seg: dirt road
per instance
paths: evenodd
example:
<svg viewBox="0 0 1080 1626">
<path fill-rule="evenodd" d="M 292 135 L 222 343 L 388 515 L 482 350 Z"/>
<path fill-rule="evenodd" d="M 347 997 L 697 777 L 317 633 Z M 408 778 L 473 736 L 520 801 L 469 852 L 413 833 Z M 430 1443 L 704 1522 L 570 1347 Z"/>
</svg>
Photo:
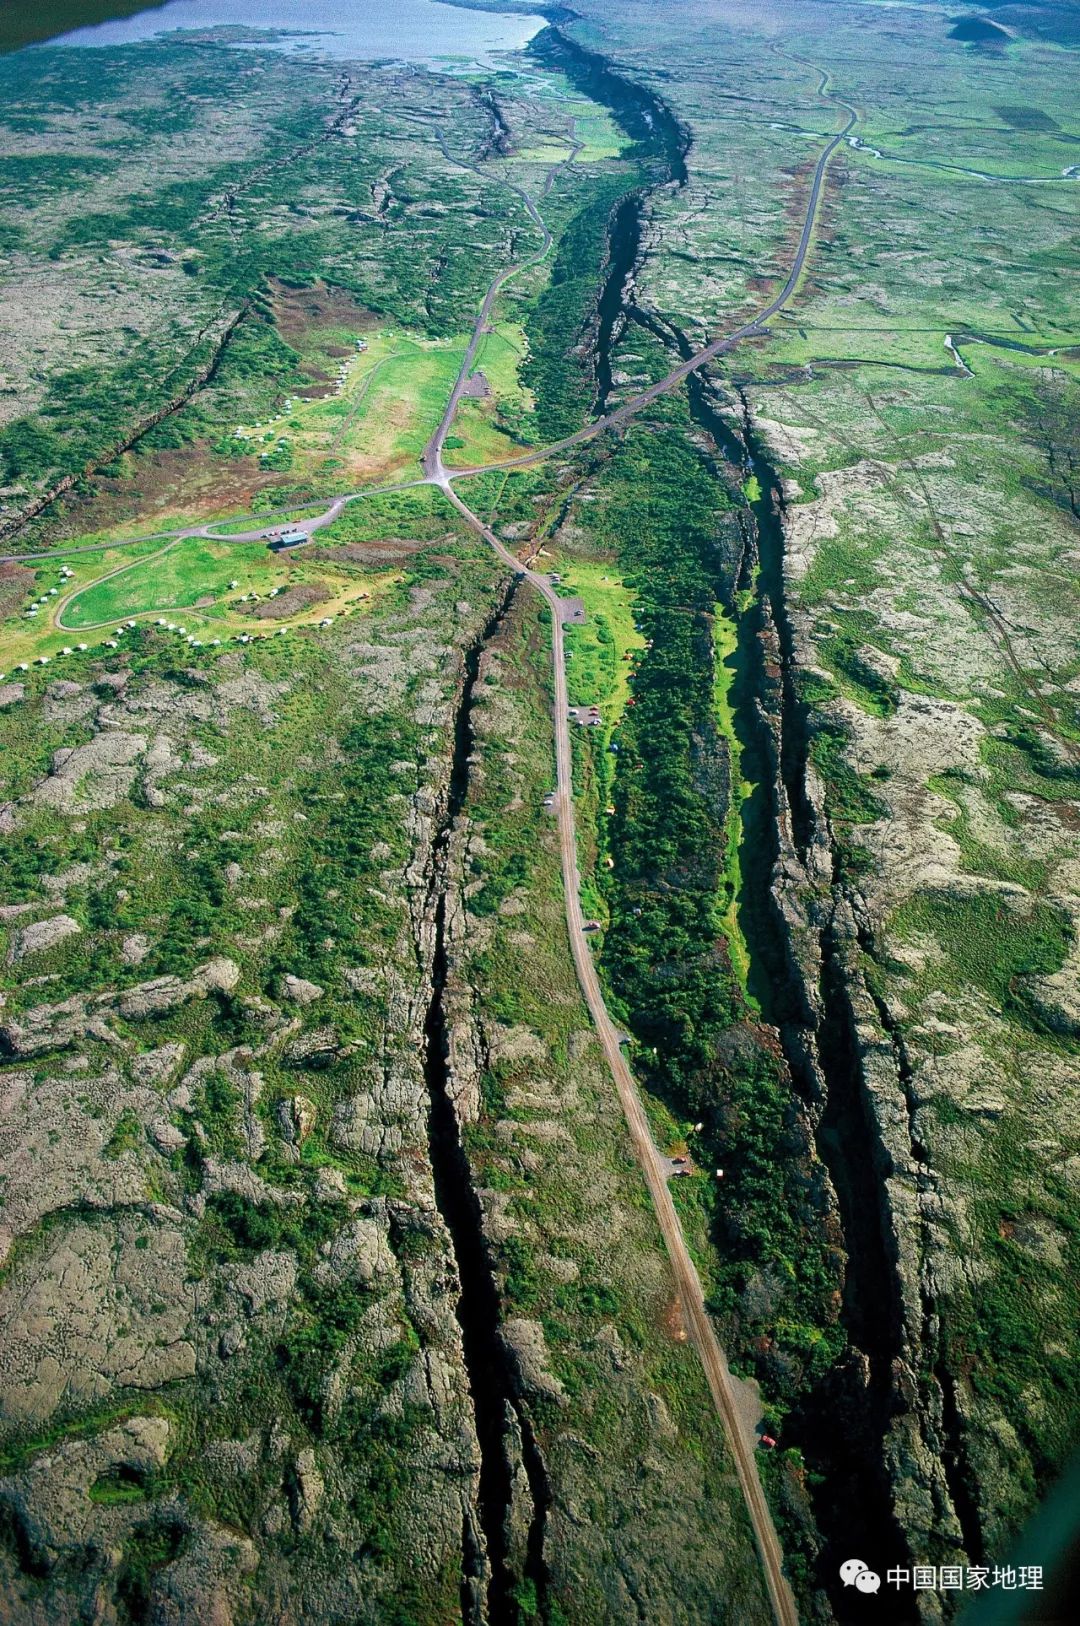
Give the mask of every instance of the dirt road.
<svg viewBox="0 0 1080 1626">
<path fill-rule="evenodd" d="M 829 162 L 858 119 L 855 110 L 842 104 L 849 118 L 825 146 L 816 164 L 800 239 L 787 280 L 775 298 L 739 328 L 699 349 L 656 383 L 576 433 L 556 443 L 496 464 L 447 472 L 442 463 L 443 448 L 499 292 L 510 279 L 545 256 L 553 239 L 530 195 L 508 182 L 523 200 L 542 240 L 535 254 L 499 273 L 489 285 L 444 413 L 423 454 L 423 478 L 385 489 L 405 489 L 424 484 L 437 485 L 471 528 L 513 573 L 528 580 L 551 608 L 557 786 L 556 801 L 566 920 L 578 982 L 599 1037 L 663 1236 L 687 1329 L 699 1354 L 714 1403 L 723 1424 L 760 1555 L 773 1617 L 779 1626 L 797 1626 L 797 1610 L 783 1571 L 782 1553 L 757 1470 L 754 1441 L 742 1422 L 727 1361 L 705 1306 L 703 1293 L 670 1193 L 663 1164 L 654 1144 L 638 1090 L 607 1009 L 583 927 L 572 784 L 572 763 L 562 615 L 566 607 L 546 577 L 525 567 L 454 491 L 452 481 L 484 472 L 522 467 L 567 450 L 619 426 L 702 367 L 747 338 L 764 334 L 767 322 L 789 302 L 798 285 L 817 221 L 821 194 Z M 345 504 L 371 494 L 360 492 L 336 498 L 324 514 L 304 523 L 309 530 L 331 523 Z M 270 528 L 241 533 L 244 540 L 255 540 Z M 817 93 L 830 97 L 824 72 Z M 179 535 L 212 534 L 210 526 Z"/>
<path fill-rule="evenodd" d="M 501 464 L 450 472 L 442 464 L 443 446 L 499 289 L 522 266 L 500 274 L 488 289 L 447 408 L 423 455 L 425 479 L 439 486 L 466 522 L 516 575 L 529 581 L 551 609 L 556 763 L 556 808 L 566 920 L 577 978 L 602 1047 L 663 1236 L 687 1328 L 700 1357 L 716 1410 L 723 1424 L 759 1552 L 773 1616 L 778 1626 L 798 1626 L 794 1597 L 784 1575 L 782 1553 L 757 1468 L 754 1437 L 748 1434 L 737 1402 L 727 1360 L 705 1306 L 704 1295 L 671 1196 L 664 1166 L 655 1146 L 638 1089 L 609 1016 L 587 938 L 581 909 L 563 626 L 565 604 L 546 577 L 524 566 L 456 493 L 451 480 L 495 468 L 520 467 L 582 443 L 622 423 L 728 349 L 766 330 L 764 325 L 788 303 L 798 286 L 817 222 L 823 185 L 831 158 L 858 120 L 855 108 L 846 107 L 847 121 L 823 149 L 816 165 L 798 247 L 785 284 L 771 302 L 740 328 L 700 349 L 654 385 L 563 441 Z M 522 192 L 532 217 L 543 234 L 543 247 L 524 264 L 532 264 L 547 252 L 551 239 L 531 198 Z M 827 75 L 822 73 L 818 95 L 829 96 Z"/>
<path fill-rule="evenodd" d="M 782 1553 L 756 1467 L 754 1443 L 742 1424 L 728 1365 L 705 1306 L 703 1292 L 674 1207 L 661 1159 L 655 1147 L 638 1090 L 607 1009 L 584 929 L 581 906 L 572 782 L 572 758 L 562 616 L 565 605 L 546 577 L 526 568 L 467 506 L 444 477 L 441 483 L 449 501 L 515 574 L 527 580 L 540 593 L 552 612 L 552 651 L 554 682 L 554 723 L 557 776 L 555 798 L 567 927 L 578 980 L 608 1063 L 632 1141 L 660 1225 L 687 1328 L 700 1357 L 717 1412 L 722 1420 L 760 1555 L 774 1618 L 779 1626 L 797 1626 L 795 1603 L 784 1575 Z"/>
</svg>

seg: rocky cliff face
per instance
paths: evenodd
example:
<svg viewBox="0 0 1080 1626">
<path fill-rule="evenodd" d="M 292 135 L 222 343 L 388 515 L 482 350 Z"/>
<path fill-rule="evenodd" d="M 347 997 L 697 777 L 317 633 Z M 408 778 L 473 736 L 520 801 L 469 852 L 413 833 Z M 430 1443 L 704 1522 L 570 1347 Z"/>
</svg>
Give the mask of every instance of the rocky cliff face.
<svg viewBox="0 0 1080 1626">
<path fill-rule="evenodd" d="M 778 740 L 785 727 L 801 740 L 800 813 L 791 816 L 791 787 L 779 776 L 781 851 L 772 882 L 805 1015 L 786 1036 L 789 1048 L 804 1054 L 820 1100 L 815 1119 L 838 1194 L 848 1253 L 848 1296 L 873 1294 L 873 1317 L 848 1318 L 853 1347 L 864 1352 L 855 1411 L 884 1470 L 885 1506 L 912 1561 L 975 1563 L 999 1554 L 1026 1501 L 1055 1376 L 1032 1371 L 1019 1408 L 1009 1368 L 1016 1355 L 998 1346 L 1002 1269 L 1018 1240 L 1054 1303 L 1053 1273 L 1062 1260 L 1048 1099 L 1070 1099 L 1067 1061 L 1055 1033 L 1066 1033 L 1074 980 L 1065 921 L 1076 918 L 1075 864 L 1067 856 L 1060 801 L 1038 804 L 1020 788 L 1005 790 L 1015 831 L 1002 822 L 993 737 L 969 700 L 909 690 L 901 659 L 907 628 L 892 620 L 892 655 L 875 638 L 843 661 L 860 686 L 838 692 L 833 605 L 807 605 L 806 575 L 858 502 L 872 502 L 893 478 L 877 464 L 862 476 L 818 476 L 816 500 L 798 503 L 799 487 L 777 488 L 788 640 L 776 653 L 798 675 L 804 700 L 773 717 Z M 1029 1114 L 1021 1223 L 1012 1173 L 1018 1110 Z M 748 430 L 797 468 L 798 450 L 777 424 L 755 421 Z M 1052 877 L 1045 906 L 1030 886 L 1036 868 Z M 1007 979 L 994 984 L 985 964 L 1001 952 Z M 929 1619 L 944 1607 L 929 1594 L 920 1605 Z M 976 641 L 956 659 L 984 660 Z M 1012 933 L 1030 933 L 1013 959 Z M 1033 1091 L 1033 1069 L 1045 1073 L 1046 1085 Z M 1006 1186 L 992 1188 L 995 1160 Z M 1043 1330 L 1051 1364 L 1055 1338 Z"/>
<path fill-rule="evenodd" d="M 70 714 L 51 772 L 13 800 L 8 826 L 36 841 L 47 879 L 4 907 L 12 954 L 0 1024 L 0 1162 L 3 1178 L 0 1391 L 0 1614 L 13 1621 L 135 1620 L 384 1619 L 389 1598 L 411 1597 L 424 1619 L 458 1611 L 485 1619 L 486 1556 L 478 1510 L 481 1459 L 458 1309 L 460 1279 L 429 1156 L 429 1099 L 423 1057 L 436 942 L 430 900 L 465 648 L 482 618 L 450 579 L 365 627 L 307 647 L 305 662 L 318 673 L 322 711 L 313 723 L 300 674 L 269 680 L 229 655 L 181 683 L 156 673 L 153 648 L 107 672 L 89 656 L 80 683 L 37 685 L 8 710 L 9 727 L 25 727 L 62 702 Z M 319 953 L 303 952 L 293 935 L 316 904 L 305 875 L 324 875 L 335 832 L 357 800 L 341 744 L 357 711 L 399 747 L 381 806 L 354 825 L 353 867 L 334 864 Z M 160 856 L 168 844 L 199 870 L 199 936 L 188 965 L 150 975 L 178 949 L 175 900 L 184 887 Z M 49 853 L 89 827 L 95 844 L 86 860 L 48 876 Z M 237 702 L 253 715 L 262 774 L 245 780 Z"/>
<path fill-rule="evenodd" d="M 501 1363 L 493 1377 L 504 1393 L 504 1560 L 510 1575 L 575 1621 L 598 1622 L 633 1616 L 674 1623 L 700 1620 L 722 1595 L 749 1620 L 765 1608 L 744 1510 L 724 1467 L 725 1451 L 697 1362 L 686 1337 L 611 1084 L 575 984 L 566 940 L 554 826 L 537 803 L 536 787 L 546 782 L 552 748 L 543 685 L 548 654 L 536 607 L 520 598 L 483 655 L 472 716 L 468 788 L 447 849 L 446 1081 L 478 1205 L 485 1265 L 496 1287 Z"/>
<path fill-rule="evenodd" d="M 766 633 L 772 666 L 785 675 L 763 698 L 775 744 L 774 765 L 779 851 L 771 880 L 793 984 L 783 1042 L 795 1068 L 810 1085 L 809 1115 L 833 1188 L 846 1258 L 844 1298 L 849 1352 L 830 1389 L 828 1420 L 805 1416 L 797 1423 L 812 1445 L 832 1430 L 847 1437 L 844 1446 L 823 1444 L 834 1471 L 851 1447 L 863 1460 L 859 1493 L 872 1501 L 878 1537 L 892 1530 L 892 1563 L 934 1553 L 939 1561 L 963 1561 L 963 1541 L 947 1478 L 942 1392 L 933 1368 L 934 1315 L 927 1272 L 927 1221 L 933 1214 L 932 1175 L 913 1130 L 905 1055 L 869 983 L 864 962 L 874 942 L 864 895 L 844 870 L 839 836 L 830 819 L 827 790 L 811 754 L 813 718 L 797 698 L 796 680 L 818 669 L 807 617 L 798 611 L 796 560 L 778 489 L 772 491 L 779 527 L 771 545 L 782 543 L 782 603 L 770 606 Z M 824 1520 L 827 1548 L 855 1540 L 843 1491 L 846 1530 Z M 922 1604 L 926 1618 L 937 1618 L 939 1604 L 931 1597 Z M 821 1394 L 808 1402 L 812 1410 L 826 1402 Z M 776 631 L 777 612 L 784 618 L 784 635 Z"/>
</svg>

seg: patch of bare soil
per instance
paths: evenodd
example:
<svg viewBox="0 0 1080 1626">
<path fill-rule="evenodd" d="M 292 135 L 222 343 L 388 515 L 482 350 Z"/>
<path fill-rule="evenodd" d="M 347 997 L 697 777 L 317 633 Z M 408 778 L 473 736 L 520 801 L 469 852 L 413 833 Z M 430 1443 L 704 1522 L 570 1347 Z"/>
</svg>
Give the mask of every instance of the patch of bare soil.
<svg viewBox="0 0 1080 1626">
<path fill-rule="evenodd" d="M 5 616 L 11 613 L 31 589 L 35 580 L 33 571 L 13 561 L 0 562 L 0 616 Z"/>
<path fill-rule="evenodd" d="M 305 382 L 294 387 L 293 395 L 308 400 L 322 399 L 331 394 L 335 385 L 335 376 L 323 367 L 355 353 L 353 344 L 342 342 L 342 329 L 347 334 L 370 330 L 376 325 L 377 317 L 345 291 L 323 283 L 307 287 L 294 287 L 273 279 L 270 283 L 271 305 L 275 325 L 282 338 L 303 354 L 301 369 Z"/>
<path fill-rule="evenodd" d="M 424 543 L 399 538 L 388 538 L 368 543 L 348 543 L 333 547 L 317 547 L 307 549 L 307 559 L 322 562 L 336 562 L 345 561 L 368 565 L 395 564 L 422 550 Z"/>
<path fill-rule="evenodd" d="M 791 184 L 787 192 L 783 214 L 784 226 L 777 262 L 785 274 L 795 258 L 805 222 L 808 199 L 816 163 L 816 157 L 781 171 Z M 836 193 L 845 183 L 847 176 L 840 162 L 835 158 L 829 167 L 820 196 L 815 230 L 818 242 L 829 242 L 833 237 L 837 220 Z M 805 302 L 808 291 L 818 286 L 813 271 L 814 260 L 810 255 L 799 294 L 792 303 L 796 305 Z M 778 291 L 780 277 L 773 281 L 762 278 L 752 278 L 749 285 L 769 294 Z"/>
<path fill-rule="evenodd" d="M 256 493 L 292 478 L 260 467 L 254 456 L 228 460 L 212 453 L 206 441 L 195 441 L 176 448 L 161 449 L 150 456 L 124 457 L 129 478 L 98 477 L 93 495 L 73 502 L 66 512 L 42 529 L 50 540 L 111 527 L 140 517 L 152 523 L 176 513 L 199 518 L 248 509 Z M 297 398 L 318 399 L 331 393 L 335 382 L 331 372 L 322 368 L 354 352 L 341 339 L 341 329 L 352 332 L 372 329 L 378 318 L 343 291 L 321 284 L 308 288 L 295 288 L 271 281 L 270 290 L 274 319 L 282 338 L 303 355 L 299 379 L 291 388 Z"/>
<path fill-rule="evenodd" d="M 196 441 L 180 447 L 160 450 L 151 456 L 128 459 L 134 477 L 126 479 L 99 478 L 94 495 L 73 504 L 49 531 L 56 537 L 105 529 L 134 519 L 147 519 L 149 528 L 157 518 L 179 513 L 199 518 L 235 509 L 241 513 L 249 508 L 255 493 L 282 481 L 280 474 L 260 469 L 254 457 L 226 460 L 211 453 L 206 443 Z"/>
<path fill-rule="evenodd" d="M 282 338 L 291 343 L 299 339 L 310 339 L 312 333 L 320 329 L 370 330 L 377 325 L 378 317 L 355 300 L 347 291 L 322 283 L 307 287 L 293 287 L 272 278 L 269 285 L 274 321 Z M 339 354 L 347 353 L 339 348 L 332 353 Z"/>
<path fill-rule="evenodd" d="M 248 606 L 240 607 L 241 611 L 257 619 L 282 619 L 300 612 L 333 597 L 329 585 L 321 581 L 290 586 L 273 598 Z"/>
<path fill-rule="evenodd" d="M 665 1331 L 674 1342 L 683 1343 L 687 1341 L 688 1336 L 681 1299 L 675 1295 L 668 1305 L 663 1316 L 663 1323 Z"/>
</svg>

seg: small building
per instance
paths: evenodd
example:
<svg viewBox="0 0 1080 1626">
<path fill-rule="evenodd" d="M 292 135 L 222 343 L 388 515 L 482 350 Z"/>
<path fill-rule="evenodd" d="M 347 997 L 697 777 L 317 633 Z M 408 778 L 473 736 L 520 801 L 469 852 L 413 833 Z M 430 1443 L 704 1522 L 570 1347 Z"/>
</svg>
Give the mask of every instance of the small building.
<svg viewBox="0 0 1080 1626">
<path fill-rule="evenodd" d="M 311 539 L 310 533 L 298 529 L 281 532 L 276 538 L 271 540 L 269 545 L 272 551 L 281 551 L 298 547 L 309 543 Z"/>
</svg>

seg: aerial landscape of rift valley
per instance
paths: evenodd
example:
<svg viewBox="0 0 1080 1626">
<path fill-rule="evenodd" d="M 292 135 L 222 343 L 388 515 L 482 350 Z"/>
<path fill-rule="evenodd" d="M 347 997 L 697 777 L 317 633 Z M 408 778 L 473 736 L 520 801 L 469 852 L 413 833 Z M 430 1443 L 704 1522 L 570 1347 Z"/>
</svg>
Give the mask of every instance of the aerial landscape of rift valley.
<svg viewBox="0 0 1080 1626">
<path fill-rule="evenodd" d="M 761 0 L 261 0 L 7 0 L 0 25 L 0 1621 L 18 1626 L 743 1626 L 1076 1620 L 1065 1555 L 1080 1527 L 1080 84 L 1080 0 Z"/>
</svg>

